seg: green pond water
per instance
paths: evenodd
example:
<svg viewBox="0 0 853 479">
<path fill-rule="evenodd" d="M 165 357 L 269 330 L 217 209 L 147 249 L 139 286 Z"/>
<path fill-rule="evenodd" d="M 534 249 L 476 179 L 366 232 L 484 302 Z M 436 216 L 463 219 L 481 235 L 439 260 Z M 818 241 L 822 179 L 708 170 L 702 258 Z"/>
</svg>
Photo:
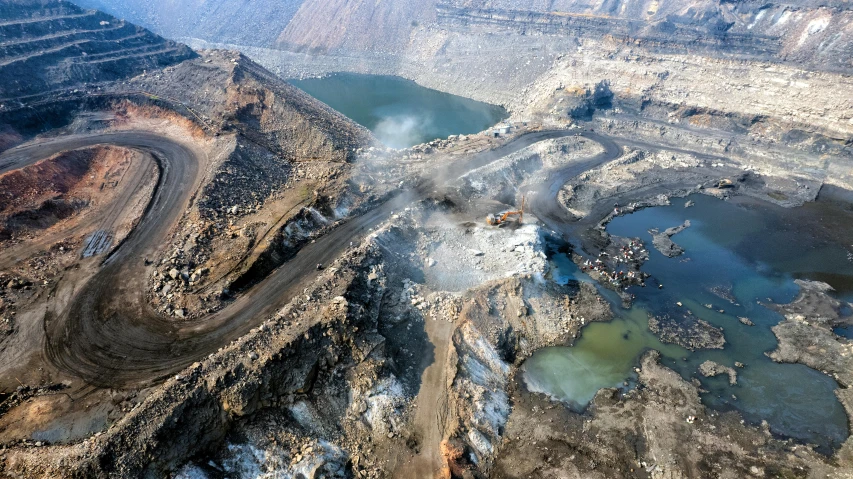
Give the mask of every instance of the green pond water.
<svg viewBox="0 0 853 479">
<path fill-rule="evenodd" d="M 500 122 L 508 116 L 505 108 L 422 87 L 414 82 L 399 77 L 338 73 L 326 77 L 289 81 L 294 85 L 373 132 L 376 137 L 386 145 L 393 148 L 404 148 L 436 139 L 444 139 L 451 135 L 478 133 Z"/>
<path fill-rule="evenodd" d="M 832 378 L 800 364 L 776 364 L 764 355 L 778 344 L 770 328 L 781 320 L 781 315 L 762 305 L 770 302 L 787 303 L 797 296 L 796 277 L 827 281 L 843 300 L 853 301 L 853 265 L 848 258 L 849 244 L 842 241 L 853 228 L 853 212 L 818 203 L 789 211 L 748 200 L 722 201 L 702 195 L 693 195 L 694 207 L 684 208 L 685 200 L 674 200 L 673 205 L 648 209 L 615 219 L 608 227 L 609 234 L 640 238 L 650 247 L 650 259 L 642 269 L 653 276 L 648 288 L 634 287 L 628 291 L 636 295 L 634 307 L 624 310 L 613 292 L 602 290 L 614 306 L 616 317 L 612 322 L 588 324 L 574 347 L 557 347 L 540 350 L 523 364 L 523 373 L 528 389 L 548 394 L 578 410 L 583 410 L 601 387 L 633 387 L 639 356 L 648 349 L 662 351 L 662 362 L 680 373 L 684 378 L 698 378 L 707 391 L 702 401 L 717 410 L 738 410 L 750 423 L 768 422 L 775 433 L 818 445 L 825 453 L 835 448 L 848 437 L 847 416 L 833 392 L 838 386 Z M 724 349 L 691 352 L 675 345 L 663 344 L 648 329 L 648 315 L 676 310 L 679 301 L 696 316 L 723 328 L 727 343 Z M 663 229 L 680 224 L 688 218 L 693 226 L 672 238 L 687 250 L 683 256 L 669 259 L 652 248 L 649 228 Z M 727 377 L 704 378 L 697 371 L 699 364 L 708 359 L 733 368 L 735 360 L 747 365 L 738 371 L 738 384 L 730 387 Z M 571 280 L 590 281 L 564 254 L 551 254 L 553 280 L 560 282 Z M 756 324 L 746 327 L 737 317 L 747 317 Z"/>
</svg>

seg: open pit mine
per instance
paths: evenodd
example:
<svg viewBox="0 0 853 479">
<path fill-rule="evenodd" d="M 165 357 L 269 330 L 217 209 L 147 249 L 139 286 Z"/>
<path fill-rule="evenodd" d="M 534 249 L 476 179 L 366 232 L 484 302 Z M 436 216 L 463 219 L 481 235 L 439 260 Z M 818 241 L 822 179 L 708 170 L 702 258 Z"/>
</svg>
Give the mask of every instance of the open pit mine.
<svg viewBox="0 0 853 479">
<path fill-rule="evenodd" d="M 853 21 L 853 4 L 845 0 L 611 0 L 387 0 L 375 3 L 351 0 L 0 0 L 0 478 L 172 478 L 177 479 L 464 478 L 853 478 Z"/>
</svg>

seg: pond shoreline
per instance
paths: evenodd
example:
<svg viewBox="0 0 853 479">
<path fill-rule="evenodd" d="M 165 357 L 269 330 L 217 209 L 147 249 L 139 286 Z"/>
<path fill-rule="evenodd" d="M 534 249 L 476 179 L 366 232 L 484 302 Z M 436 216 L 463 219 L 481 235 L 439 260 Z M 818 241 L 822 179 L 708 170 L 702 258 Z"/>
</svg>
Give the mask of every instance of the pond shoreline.
<svg viewBox="0 0 853 479">
<path fill-rule="evenodd" d="M 423 87 L 412 81 L 400 77 L 349 73 L 333 73 L 321 77 L 290 80 L 289 82 L 358 123 L 372 131 L 379 141 L 391 148 L 399 149 L 453 136 L 479 133 L 508 118 L 509 113 L 502 107 L 485 103 Z"/>
<path fill-rule="evenodd" d="M 799 441 L 819 443 L 822 451 L 829 452 L 839 447 L 848 436 L 847 416 L 833 394 L 834 382 L 820 379 L 823 375 L 811 369 L 795 369 L 769 374 L 766 383 L 757 378 L 759 372 L 775 366 L 763 354 L 764 350 L 773 350 L 776 346 L 776 342 L 769 328 L 780 320 L 774 313 L 759 305 L 749 304 L 750 298 L 736 298 L 744 286 L 736 287 L 733 294 L 731 285 L 720 285 L 691 293 L 677 291 L 679 283 L 690 283 L 685 278 L 667 279 L 661 272 L 655 271 L 655 266 L 664 263 L 691 268 L 698 262 L 700 270 L 713 269 L 713 261 L 702 261 L 696 258 L 697 251 L 691 246 L 696 240 L 697 232 L 695 227 L 680 233 L 684 235 L 687 252 L 684 258 L 669 258 L 655 251 L 649 263 L 642 267 L 642 271 L 651 273 L 647 288 L 631 287 L 629 291 L 639 298 L 641 309 L 651 316 L 656 303 L 665 303 L 663 312 L 686 313 L 688 317 L 698 316 L 724 331 L 725 336 L 734 338 L 736 344 L 717 353 L 702 352 L 688 362 L 683 358 L 694 357 L 690 352 L 674 350 L 662 357 L 663 363 L 679 372 L 685 379 L 695 381 L 703 391 L 704 402 L 720 411 L 737 410 L 751 422 L 757 424 L 765 419 L 758 411 L 764 409 L 763 400 L 757 392 L 753 397 L 747 392 L 751 389 L 764 392 L 765 387 L 781 387 L 782 381 L 776 381 L 776 376 L 784 377 L 790 374 L 800 378 L 791 381 L 816 382 L 824 385 L 800 388 L 798 395 L 807 394 L 814 390 L 820 390 L 825 401 L 829 398 L 835 405 L 834 422 L 838 429 L 828 441 L 817 433 L 810 433 L 810 429 L 821 430 L 824 426 L 812 425 L 798 413 L 784 420 L 784 415 L 769 421 L 774 432 L 789 437 L 798 437 Z M 583 329 L 580 338 L 569 351 L 581 351 L 591 335 L 598 342 L 612 342 L 618 347 L 625 342 L 619 337 L 628 334 L 654 336 L 636 318 L 631 323 L 617 317 L 613 323 L 590 325 Z M 745 259 L 738 243 L 734 242 L 728 257 L 738 269 L 735 278 L 745 275 L 747 271 L 758 265 L 766 279 L 757 278 L 759 289 L 752 292 L 757 294 L 763 289 L 776 289 L 785 281 L 787 292 L 775 299 L 781 303 L 792 300 L 797 290 L 790 275 L 779 275 L 752 261 Z M 712 358 L 723 367 L 728 368 L 745 364 L 743 380 L 738 386 L 729 385 L 725 378 L 705 377 L 699 373 L 699 364 Z M 755 216 L 767 215 L 767 205 L 756 199 L 727 194 L 731 201 L 718 204 L 734 211 L 742 211 L 750 224 Z M 683 201 L 701 204 L 698 211 L 696 207 L 684 209 L 680 203 L 665 208 L 694 218 L 700 216 L 701 210 L 709 208 L 708 203 L 717 201 L 702 195 L 688 197 Z M 631 370 L 640 361 L 638 352 L 634 361 L 622 366 L 623 377 L 611 382 L 611 387 L 618 387 L 625 391 L 637 372 Z M 650 243 L 652 238 L 648 233 L 649 224 L 639 224 L 630 232 L 619 231 L 620 244 L 627 238 L 633 238 L 645 232 L 648 237 L 644 239 Z M 616 224 L 617 231 L 621 221 L 634 221 L 628 216 L 619 215 L 610 218 L 605 235 L 609 238 Z M 681 223 L 686 219 L 679 216 L 661 219 L 652 226 L 662 229 Z M 574 410 L 583 410 L 584 401 L 578 402 L 559 394 L 550 394 L 555 398 L 572 405 Z M 758 321 L 760 330 L 751 329 L 738 318 L 748 317 Z M 526 385 L 534 384 L 532 390 L 547 393 L 536 381 L 525 378 Z M 807 414 L 812 407 L 814 400 L 803 400 L 802 412 Z M 634 211 L 641 216 L 652 214 L 654 209 L 641 208 Z M 688 301 L 682 298 L 698 293 L 701 297 Z M 660 348 L 647 343 L 640 351 Z M 714 243 L 724 241 L 715 236 L 709 244 L 719 249 Z M 750 344 L 749 337 L 761 337 L 755 345 Z M 612 329 L 612 333 L 604 335 L 596 329 Z M 697 283 L 702 282 L 702 274 L 696 269 Z M 698 230 L 711 227 L 699 221 Z M 757 348 L 757 352 L 752 355 L 748 353 L 750 347 Z M 779 396 L 785 400 L 792 400 L 780 391 Z M 770 210 L 777 211 L 783 209 L 771 205 Z M 725 263 L 715 266 L 719 269 L 725 269 Z M 658 289 L 659 282 L 667 285 L 662 289 Z M 624 316 L 625 311 L 619 311 L 616 316 Z M 584 393 L 583 397 L 591 397 L 589 393 Z M 658 340 L 646 339 L 646 343 Z"/>
</svg>

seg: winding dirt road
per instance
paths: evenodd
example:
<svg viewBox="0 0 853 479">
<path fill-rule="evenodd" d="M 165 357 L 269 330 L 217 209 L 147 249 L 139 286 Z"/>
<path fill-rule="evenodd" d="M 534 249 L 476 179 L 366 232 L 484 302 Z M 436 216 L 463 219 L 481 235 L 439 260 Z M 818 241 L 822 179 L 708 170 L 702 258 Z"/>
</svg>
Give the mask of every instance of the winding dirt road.
<svg viewBox="0 0 853 479">
<path fill-rule="evenodd" d="M 146 386 L 157 382 L 215 351 L 223 345 L 243 335 L 288 302 L 317 276 L 316 263 L 329 264 L 346 249 L 351 241 L 379 224 L 401 205 L 427 196 L 436 185 L 541 141 L 573 135 L 573 131 L 553 130 L 526 134 L 500 147 L 451 164 L 434 178 L 421 181 L 417 187 L 402 192 L 361 216 L 349 220 L 328 234 L 303 247 L 296 256 L 221 311 L 200 319 L 179 322 L 159 315 L 145 299 L 147 269 L 142 258 L 153 257 L 190 202 L 199 180 L 199 167 L 203 160 L 192 147 L 153 133 L 136 131 L 69 136 L 17 147 L 0 155 L 0 173 L 29 165 L 59 152 L 99 145 L 112 145 L 141 151 L 158 164 L 160 176 L 154 196 L 140 223 L 114 252 L 106 258 L 100 268 L 76 293 L 69 306 L 46 314 L 44 322 L 46 359 L 65 372 L 78 377 L 95 386 L 117 388 Z M 562 181 L 619 156 L 621 150 L 613 141 L 590 132 L 583 132 L 583 136 L 603 144 L 606 151 L 586 161 L 576 163 L 558 173 L 547 195 L 540 195 L 533 208 L 547 223 L 556 220 L 560 210 L 555 198 Z"/>
<path fill-rule="evenodd" d="M 585 160 L 573 162 L 556 171 L 551 172 L 546 183 L 532 187 L 536 193 L 531 199 L 531 211 L 550 228 L 556 231 L 561 231 L 561 227 L 566 224 L 566 211 L 559 202 L 558 195 L 562 187 L 571 179 L 589 170 L 619 157 L 622 153 L 622 147 L 611 138 L 591 132 L 583 132 L 578 134 L 598 143 L 603 147 L 604 151 Z"/>
</svg>

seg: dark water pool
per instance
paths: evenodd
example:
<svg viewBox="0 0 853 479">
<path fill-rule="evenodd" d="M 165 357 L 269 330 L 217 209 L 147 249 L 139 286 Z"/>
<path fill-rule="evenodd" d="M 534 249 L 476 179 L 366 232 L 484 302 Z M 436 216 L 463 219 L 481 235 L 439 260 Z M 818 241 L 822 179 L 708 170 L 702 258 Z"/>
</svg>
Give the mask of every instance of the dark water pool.
<svg viewBox="0 0 853 479">
<path fill-rule="evenodd" d="M 815 227 L 825 215 L 841 222 L 845 212 L 831 211 L 832 206 L 815 204 L 789 211 L 748 200 L 726 202 L 701 195 L 693 195 L 694 207 L 684 208 L 685 200 L 676 200 L 672 206 L 653 208 L 615 219 L 607 228 L 612 235 L 642 238 L 651 249 L 650 228 L 668 229 L 689 219 L 693 225 L 672 239 L 687 250 L 683 256 L 669 259 L 652 248 L 644 270 L 665 285 L 664 289 L 635 287 L 629 291 L 638 297 L 631 310 L 617 308 L 617 318 L 611 322 L 587 325 L 575 347 L 546 348 L 533 355 L 524 365 L 525 380 L 531 389 L 547 393 L 581 410 L 601 387 L 629 387 L 634 379 L 633 368 L 642 352 L 652 348 L 661 351 L 664 363 L 686 378 L 694 377 L 702 381 L 704 403 L 721 410 L 736 409 L 753 424 L 766 419 L 774 432 L 818 445 L 827 453 L 848 437 L 848 419 L 833 391 L 838 387 L 834 380 L 801 364 L 776 364 L 763 354 L 776 348 L 777 341 L 770 328 L 781 320 L 781 316 L 765 306 L 768 302 L 787 303 L 799 293 L 794 278 L 824 280 L 837 289 L 837 296 L 851 301 L 853 264 L 848 260 L 848 250 L 835 229 L 830 235 Z M 661 313 L 679 301 L 700 318 L 723 328 L 727 343 L 723 350 L 691 352 L 677 346 L 661 343 L 647 327 L 648 315 Z M 731 367 L 736 360 L 747 365 L 738 370 L 738 384 L 730 387 L 726 377 L 704 378 L 696 369 L 706 359 Z M 554 279 L 585 278 L 563 255 L 553 255 Z M 737 317 L 749 318 L 755 326 L 743 325 Z"/>
<path fill-rule="evenodd" d="M 294 85 L 372 131 L 380 141 L 391 148 L 404 148 L 436 139 L 444 139 L 451 135 L 479 133 L 508 117 L 507 111 L 501 107 L 426 88 L 400 77 L 338 73 L 327 77 L 289 81 Z"/>
<path fill-rule="evenodd" d="M 833 329 L 834 333 L 838 335 L 839 336 L 844 337 L 848 339 L 853 339 L 853 327 L 849 326 L 845 326 L 847 327 L 838 327 Z"/>
</svg>

